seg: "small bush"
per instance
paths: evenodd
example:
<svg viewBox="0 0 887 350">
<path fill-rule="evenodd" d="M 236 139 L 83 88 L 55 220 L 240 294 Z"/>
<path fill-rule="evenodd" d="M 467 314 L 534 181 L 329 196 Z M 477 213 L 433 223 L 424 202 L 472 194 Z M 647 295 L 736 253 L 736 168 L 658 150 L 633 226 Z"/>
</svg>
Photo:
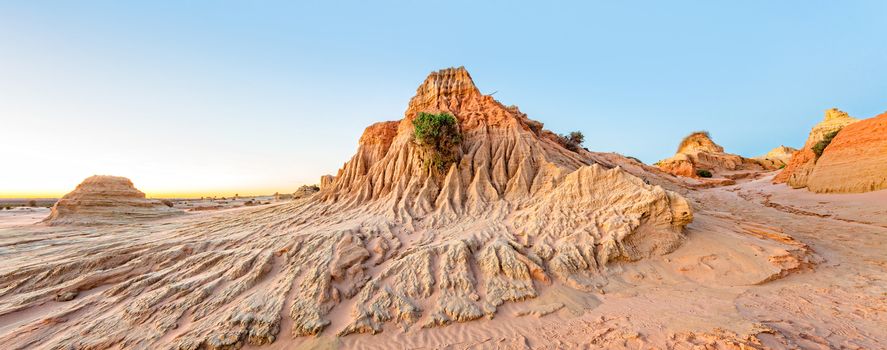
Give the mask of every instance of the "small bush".
<svg viewBox="0 0 887 350">
<path fill-rule="evenodd" d="M 458 128 L 458 123 L 454 116 L 448 113 L 444 112 L 436 114 L 421 112 L 413 121 L 414 129 L 413 135 L 415 143 L 422 150 L 423 156 L 424 167 L 429 170 L 444 171 L 448 165 L 456 161 L 459 155 L 458 148 L 462 141 L 462 136 Z"/>
<path fill-rule="evenodd" d="M 708 170 L 702 169 L 698 169 L 696 172 L 697 176 L 705 178 L 710 178 L 713 176 L 711 172 Z"/>
<path fill-rule="evenodd" d="M 171 200 L 163 199 L 160 201 L 165 205 L 169 207 L 174 207 L 174 203 Z"/>
<path fill-rule="evenodd" d="M 584 140 L 584 134 L 580 131 L 573 131 L 566 135 L 558 135 L 560 144 L 567 149 L 574 152 L 578 152 L 581 147 Z"/>
<path fill-rule="evenodd" d="M 825 135 L 824 139 L 818 142 L 812 146 L 812 150 L 816 156 L 816 160 L 820 157 L 826 148 L 831 142 L 838 133 L 840 129 L 829 133 Z"/>
<path fill-rule="evenodd" d="M 28 207 L 37 207 L 37 202 L 34 200 L 29 200 L 27 204 Z"/>
</svg>

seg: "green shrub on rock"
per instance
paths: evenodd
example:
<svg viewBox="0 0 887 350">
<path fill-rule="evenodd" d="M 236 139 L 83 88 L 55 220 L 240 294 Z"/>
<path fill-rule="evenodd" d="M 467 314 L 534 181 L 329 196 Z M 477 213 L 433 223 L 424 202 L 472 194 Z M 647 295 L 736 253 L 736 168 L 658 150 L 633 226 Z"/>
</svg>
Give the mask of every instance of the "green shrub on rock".
<svg viewBox="0 0 887 350">
<path fill-rule="evenodd" d="M 823 139 L 812 146 L 812 150 L 816 156 L 816 160 L 821 156 L 825 149 L 831 142 L 838 133 L 840 129 L 831 132 L 825 135 Z"/>
<path fill-rule="evenodd" d="M 574 152 L 578 152 L 582 145 L 584 141 L 584 134 L 580 131 L 573 131 L 566 135 L 558 135 L 558 140 L 561 145 L 565 148 L 569 150 Z"/>
<path fill-rule="evenodd" d="M 710 178 L 713 176 L 711 172 L 708 170 L 702 169 L 698 169 L 696 172 L 697 176 L 705 178 Z"/>
<path fill-rule="evenodd" d="M 415 144 L 420 147 L 425 168 L 429 170 L 444 171 L 449 165 L 457 160 L 459 155 L 459 146 L 462 141 L 462 136 L 459 130 L 458 123 L 454 116 L 450 113 L 442 112 L 437 114 L 421 112 L 413 121 L 414 129 L 413 135 Z"/>
</svg>

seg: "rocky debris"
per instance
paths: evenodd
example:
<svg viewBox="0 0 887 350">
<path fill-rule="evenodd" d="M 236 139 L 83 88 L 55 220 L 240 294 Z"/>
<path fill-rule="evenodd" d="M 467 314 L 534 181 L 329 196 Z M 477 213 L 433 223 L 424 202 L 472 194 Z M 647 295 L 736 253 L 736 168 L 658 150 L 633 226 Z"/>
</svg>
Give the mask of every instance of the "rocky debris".
<svg viewBox="0 0 887 350">
<path fill-rule="evenodd" d="M 735 179 L 751 176 L 754 172 L 779 169 L 780 168 L 771 162 L 742 157 L 738 155 L 725 153 L 724 148 L 713 142 L 708 132 L 698 131 L 686 136 L 680 144 L 676 153 L 673 157 L 659 161 L 655 164 L 661 169 L 674 175 L 694 178 L 707 177 L 723 177 Z"/>
<path fill-rule="evenodd" d="M 767 168 L 782 168 L 786 166 L 790 161 L 793 154 L 799 150 L 789 147 L 782 145 L 780 145 L 762 156 L 754 158 L 759 162 L 766 165 Z"/>
<path fill-rule="evenodd" d="M 825 111 L 825 119 L 813 127 L 803 147 L 798 151 L 793 154 L 791 159 L 782 172 L 779 173 L 773 180 L 774 183 L 785 183 L 794 188 L 802 188 L 807 187 L 807 183 L 815 165 L 817 157 L 812 148 L 828 134 L 840 130 L 846 126 L 858 121 L 858 119 L 851 117 L 846 113 L 835 108 Z"/>
<path fill-rule="evenodd" d="M 405 329 L 440 326 L 494 316 L 502 304 L 538 297 L 553 283 L 585 293 L 597 293 L 608 280 L 609 267 L 671 252 L 684 242 L 683 228 L 694 219 L 689 203 L 679 194 L 650 183 L 669 183 L 631 163 L 644 180 L 621 168 L 624 157 L 603 161 L 606 157 L 583 150 L 569 151 L 557 142 L 555 136 L 514 107 L 507 107 L 477 89 L 467 71 L 460 67 L 433 72 L 418 89 L 402 120 L 374 124 L 365 130 L 356 153 L 321 191 L 303 201 L 241 211 L 221 217 L 206 217 L 132 246 L 103 249 L 74 260 L 35 265 L 0 276 L 0 284 L 11 287 L 0 290 L 0 316 L 41 303 L 65 290 L 84 290 L 99 283 L 111 286 L 98 298 L 84 300 L 77 322 L 38 325 L 29 333 L 0 340 L 9 344 L 33 344 L 46 339 L 75 348 L 152 348 L 168 344 L 177 349 L 223 349 L 272 343 L 284 332 L 294 336 L 316 335 L 331 327 L 332 334 L 378 333 L 388 325 Z M 412 119 L 420 112 L 453 114 L 463 137 L 455 152 L 459 159 L 441 173 L 426 172 L 413 137 Z M 332 314 L 337 306 L 351 311 Z"/>
<path fill-rule="evenodd" d="M 556 302 L 550 304 L 540 305 L 539 307 L 531 308 L 520 310 L 515 313 L 516 316 L 524 316 L 531 315 L 537 317 L 542 317 L 557 311 L 565 307 L 563 303 Z"/>
<path fill-rule="evenodd" d="M 762 335 L 766 336 L 770 343 L 775 343 L 781 346 L 787 345 L 783 335 L 769 327 L 762 325 L 757 325 L 752 334 L 746 335 L 739 335 L 733 332 L 718 328 L 706 332 L 698 331 L 694 332 L 690 331 L 669 334 L 666 348 L 671 349 L 729 349 L 734 350 L 757 349 L 766 349 L 771 348 L 762 343 L 758 337 Z"/>
<path fill-rule="evenodd" d="M 807 187 L 811 192 L 828 193 L 846 193 L 875 191 L 887 188 L 887 112 L 879 116 L 846 125 L 829 144 L 815 164 L 807 182 Z"/>
<path fill-rule="evenodd" d="M 125 224 L 134 220 L 155 219 L 172 215 L 183 214 L 182 210 L 172 208 L 159 200 L 147 199 L 144 193 L 135 188 L 132 182 L 124 177 L 101 175 L 95 175 L 86 179 L 71 192 L 62 197 L 53 207 L 51 213 L 44 221 L 50 225 L 73 224 L 84 225 L 107 224 Z"/>
<path fill-rule="evenodd" d="M 64 302 L 72 300 L 78 295 L 78 291 L 64 291 L 57 294 L 54 300 L 60 302 Z"/>
<path fill-rule="evenodd" d="M 296 190 L 292 195 L 291 199 L 299 199 L 311 196 L 320 191 L 320 187 L 317 185 L 303 185 Z"/>
</svg>

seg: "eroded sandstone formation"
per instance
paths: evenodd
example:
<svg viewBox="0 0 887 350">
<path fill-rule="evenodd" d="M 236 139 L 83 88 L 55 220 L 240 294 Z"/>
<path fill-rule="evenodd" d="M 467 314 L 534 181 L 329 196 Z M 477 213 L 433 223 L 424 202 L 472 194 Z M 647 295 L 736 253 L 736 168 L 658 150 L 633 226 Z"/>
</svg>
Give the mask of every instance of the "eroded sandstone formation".
<svg viewBox="0 0 887 350">
<path fill-rule="evenodd" d="M 335 177 L 331 175 L 323 175 L 322 177 L 321 175 L 319 186 L 320 190 L 322 190 L 331 185 Z"/>
<path fill-rule="evenodd" d="M 295 199 L 300 199 L 308 197 L 313 195 L 320 191 L 320 187 L 316 185 L 302 185 L 293 193 L 292 198 Z"/>
<path fill-rule="evenodd" d="M 794 188 L 806 188 L 809 177 L 812 172 L 816 162 L 816 155 L 812 148 L 828 134 L 832 132 L 838 131 L 850 124 L 857 122 L 858 119 L 851 117 L 846 113 L 835 108 L 826 111 L 824 120 L 813 127 L 803 147 L 792 155 L 790 162 L 786 165 L 785 169 L 776 176 L 773 181 L 775 183 L 785 183 Z"/>
<path fill-rule="evenodd" d="M 183 213 L 183 211 L 168 206 L 158 200 L 147 199 L 144 193 L 135 188 L 132 182 L 124 177 L 101 175 L 95 175 L 86 179 L 71 192 L 62 197 L 53 207 L 51 213 L 44 221 L 50 225 L 71 224 L 87 225 L 102 224 L 124 224 L 135 220 L 154 219 Z"/>
<path fill-rule="evenodd" d="M 799 150 L 782 145 L 780 145 L 762 156 L 754 158 L 759 162 L 765 164 L 767 168 L 783 168 L 789 163 L 793 154 Z"/>
<path fill-rule="evenodd" d="M 673 157 L 659 161 L 655 164 L 661 169 L 674 175 L 695 178 L 699 178 L 700 171 L 707 172 L 716 177 L 738 178 L 746 176 L 752 172 L 778 169 L 779 167 L 772 162 L 742 157 L 738 155 L 726 153 L 721 146 L 713 142 L 708 132 L 700 131 L 686 136 L 681 142 L 676 153 Z"/>
<path fill-rule="evenodd" d="M 887 112 L 876 117 L 846 125 L 829 144 L 815 164 L 807 182 L 807 187 L 810 191 L 824 193 L 846 193 L 876 191 L 887 188 Z"/>
<path fill-rule="evenodd" d="M 427 246 L 412 248 L 413 253 L 403 257 L 359 291 L 355 318 L 340 334 L 380 331 L 383 323 L 391 321 L 408 326 L 419 318 L 420 310 L 430 309 L 432 316 L 423 327 L 492 316 L 501 303 L 536 296 L 535 283 L 548 283 L 553 279 L 580 288 L 592 289 L 595 272 L 612 259 L 635 259 L 672 250 L 681 240 L 680 228 L 691 220 L 690 208 L 680 196 L 650 185 L 618 168 L 608 169 L 591 161 L 588 156 L 566 150 L 543 134 L 540 123 L 529 120 L 515 108 L 508 108 L 477 90 L 466 70 L 459 68 L 432 73 L 418 89 L 401 121 L 373 124 L 363 135 L 358 153 L 340 171 L 331 187 L 320 194 L 327 202 L 346 207 L 372 206 L 383 210 L 388 220 L 418 225 L 431 232 Z M 464 137 L 459 161 L 437 176 L 426 173 L 412 139 L 412 119 L 420 112 L 449 112 L 457 118 Z M 437 289 L 436 304 L 422 305 L 421 300 L 435 299 L 431 292 Z M 432 266 L 450 272 L 440 275 Z M 479 285 L 484 285 L 485 296 L 478 292 Z"/>
<path fill-rule="evenodd" d="M 629 173 L 597 153 L 565 150 L 554 135 L 514 107 L 507 107 L 477 89 L 464 67 L 433 72 L 418 89 L 401 120 L 374 124 L 365 130 L 356 153 L 320 192 L 306 200 L 240 212 L 191 224 L 150 239 L 134 248 L 121 247 L 98 250 L 87 259 L 32 265 L 0 276 L 0 283 L 11 287 L 0 290 L 0 315 L 34 306 L 58 295 L 110 284 L 100 298 L 78 299 L 78 323 L 36 325 L 28 334 L 1 340 L 17 344 L 48 340 L 80 349 L 147 348 L 167 343 L 178 349 L 226 349 L 274 342 L 283 331 L 295 336 L 315 335 L 329 328 L 338 335 L 382 332 L 385 325 L 407 329 L 439 326 L 495 316 L 502 304 L 537 297 L 552 285 L 594 293 L 607 283 L 607 268 L 615 261 L 625 263 L 672 251 L 684 241 L 683 229 L 694 218 L 688 202 L 680 195 Z M 427 170 L 413 138 L 412 120 L 421 112 L 453 114 L 463 138 L 456 151 L 459 159 L 440 172 Z"/>
</svg>

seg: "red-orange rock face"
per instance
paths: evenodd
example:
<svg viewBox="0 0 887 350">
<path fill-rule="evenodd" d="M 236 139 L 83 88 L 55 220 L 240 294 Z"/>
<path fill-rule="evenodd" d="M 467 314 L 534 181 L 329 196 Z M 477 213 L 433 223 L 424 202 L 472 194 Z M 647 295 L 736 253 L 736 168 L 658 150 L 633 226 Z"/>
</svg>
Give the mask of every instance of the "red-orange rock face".
<svg viewBox="0 0 887 350">
<path fill-rule="evenodd" d="M 807 186 L 810 191 L 819 192 L 845 193 L 874 191 L 887 188 L 887 112 L 874 118 L 864 120 L 848 125 L 841 130 L 828 146 L 817 161 L 809 179 Z"/>
<path fill-rule="evenodd" d="M 397 133 L 397 128 L 400 121 L 387 121 L 375 123 L 366 128 L 359 141 L 359 145 L 381 145 L 381 147 L 387 148 Z"/>
<path fill-rule="evenodd" d="M 791 159 L 782 172 L 779 173 L 773 180 L 774 183 L 785 183 L 794 188 L 801 188 L 806 187 L 809 176 L 815 166 L 814 162 L 816 157 L 812 150 L 813 146 L 824 138 L 826 134 L 843 128 L 848 125 L 858 121 L 858 119 L 851 117 L 846 113 L 834 108 L 826 111 L 824 120 L 813 127 L 804 146 L 798 151 L 793 154 Z"/>
<path fill-rule="evenodd" d="M 791 160 L 786 166 L 783 171 L 775 176 L 773 182 L 776 183 L 785 183 L 794 188 L 802 188 L 806 186 L 809 173 L 813 170 L 815 155 L 811 149 L 806 146 L 793 154 Z"/>
<path fill-rule="evenodd" d="M 498 102 L 491 96 L 482 94 L 477 88 L 467 70 L 463 67 L 439 70 L 430 74 L 417 90 L 415 95 L 410 101 L 400 128 L 412 128 L 412 121 L 420 112 L 433 113 L 447 112 L 457 116 L 461 131 L 467 132 L 480 127 L 499 128 L 517 124 L 527 131 L 531 129 L 530 124 L 539 123 L 528 119 L 520 111 L 513 107 L 507 107 Z"/>
<path fill-rule="evenodd" d="M 667 160 L 661 161 L 657 166 L 664 171 L 677 176 L 690 177 L 697 178 L 695 165 L 690 158 L 686 156 L 680 157 L 678 155 Z"/>
<path fill-rule="evenodd" d="M 321 191 L 328 187 L 333 183 L 335 177 L 332 175 L 322 175 L 324 176 L 321 176 L 319 187 Z"/>
</svg>

